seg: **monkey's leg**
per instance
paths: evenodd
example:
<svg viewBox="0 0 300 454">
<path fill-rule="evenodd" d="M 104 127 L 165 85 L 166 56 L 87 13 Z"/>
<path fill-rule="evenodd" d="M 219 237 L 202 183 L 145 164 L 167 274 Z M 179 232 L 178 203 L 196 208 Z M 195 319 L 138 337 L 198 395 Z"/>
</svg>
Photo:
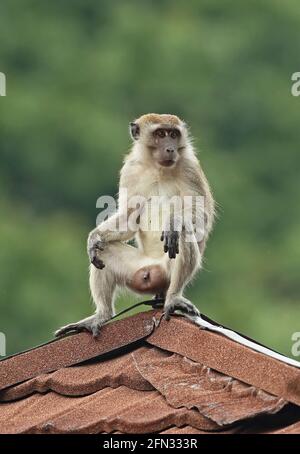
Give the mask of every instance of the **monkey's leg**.
<svg viewBox="0 0 300 454">
<path fill-rule="evenodd" d="M 102 325 L 113 316 L 114 311 L 113 306 L 114 294 L 117 282 L 117 277 L 108 266 L 103 269 L 97 269 L 94 265 L 90 264 L 90 288 L 93 300 L 96 306 L 95 314 L 77 322 L 66 325 L 55 332 L 55 336 L 59 336 L 64 335 L 71 331 L 79 332 L 82 331 L 88 331 L 92 333 L 95 338 L 99 333 Z M 115 258 L 116 262 L 118 259 L 116 256 Z"/>
<path fill-rule="evenodd" d="M 104 250 L 99 252 L 99 256 L 105 263 L 104 269 L 99 269 L 92 265 L 90 267 L 90 289 L 96 308 L 95 314 L 76 323 L 72 323 L 61 328 L 54 334 L 57 336 L 63 335 L 71 331 L 81 331 L 86 330 L 91 332 L 94 336 L 98 335 L 102 325 L 114 315 L 114 295 L 116 286 L 124 287 L 126 286 L 138 293 L 155 293 L 160 291 L 166 289 L 169 283 L 167 279 L 165 270 L 157 262 L 141 253 L 138 249 L 127 244 L 116 242 L 106 244 Z"/>
<path fill-rule="evenodd" d="M 189 239 L 193 241 L 187 241 L 187 235 L 185 230 L 183 230 L 180 235 L 179 244 L 179 254 L 177 254 L 175 260 L 170 260 L 171 274 L 171 279 L 167 294 L 164 308 L 165 310 L 165 318 L 168 320 L 171 314 L 178 310 L 193 315 L 200 315 L 198 309 L 187 299 L 183 295 L 183 291 L 185 287 L 201 266 L 201 256 L 195 236 L 190 234 Z"/>
</svg>

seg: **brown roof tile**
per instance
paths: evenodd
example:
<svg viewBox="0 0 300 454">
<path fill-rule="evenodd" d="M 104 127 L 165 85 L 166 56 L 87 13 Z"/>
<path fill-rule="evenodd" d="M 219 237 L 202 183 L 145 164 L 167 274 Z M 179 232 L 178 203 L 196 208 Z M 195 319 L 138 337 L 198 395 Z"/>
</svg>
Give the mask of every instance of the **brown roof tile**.
<svg viewBox="0 0 300 454">
<path fill-rule="evenodd" d="M 188 426 L 181 427 L 179 428 L 175 426 L 172 427 L 160 433 L 163 434 L 176 434 L 180 435 L 187 434 L 207 434 L 207 432 L 196 429 L 194 427 Z"/>
<path fill-rule="evenodd" d="M 172 318 L 170 322 L 162 321 L 158 327 L 154 315 L 158 321 L 162 313 L 152 311 L 105 325 L 97 341 L 86 333 L 70 336 L 0 362 L 0 401 L 0 433 L 189 433 L 194 434 L 210 431 L 224 433 L 299 433 L 300 407 L 285 403 L 283 397 L 297 400 L 299 381 L 299 370 L 264 355 L 255 352 L 220 335 L 204 330 L 178 317 Z M 270 374 L 266 379 L 262 373 Z"/>
<path fill-rule="evenodd" d="M 127 433 L 155 432 L 163 430 L 173 425 L 179 426 L 190 425 L 199 429 L 210 430 L 218 429 L 217 425 L 196 411 L 190 411 L 184 408 L 176 409 L 169 406 L 161 395 L 156 391 L 140 391 L 121 386 L 116 389 L 106 388 L 88 396 L 75 398 L 62 396 L 51 391 L 45 395 L 35 394 L 24 400 L 2 404 L 0 416 L 1 433 L 93 433 L 119 431 Z"/>
<path fill-rule="evenodd" d="M 221 426 L 262 414 L 278 412 L 287 403 L 282 399 L 274 396 L 206 367 L 202 364 L 196 363 L 178 354 L 169 355 L 158 348 L 145 351 L 137 350 L 133 355 L 140 373 L 147 380 L 164 396 L 169 404 L 176 408 L 185 407 L 189 409 L 197 408 L 201 414 L 211 419 Z"/>
<path fill-rule="evenodd" d="M 218 371 L 264 390 L 293 403 L 300 405 L 300 370 L 295 367 L 291 366 L 250 349 L 216 333 L 201 329 L 195 325 L 181 317 L 173 317 L 169 322 L 162 320 L 159 329 L 155 330 L 151 336 L 147 338 L 147 342 L 162 349 L 174 352 L 214 369 Z"/>
<path fill-rule="evenodd" d="M 262 415 L 258 417 L 246 420 L 236 424 L 222 428 L 222 430 L 215 432 L 210 432 L 210 434 L 286 434 L 293 433 L 300 434 L 300 408 L 292 405 L 293 404 L 289 404 L 276 414 L 272 415 Z M 184 426 L 180 428 L 172 427 L 161 433 L 169 433 L 202 434 L 206 431 L 201 431 L 190 426 Z"/>
<path fill-rule="evenodd" d="M 207 431 L 199 430 L 193 427 L 189 426 L 179 427 L 174 426 L 160 433 L 163 434 L 176 434 L 180 435 L 189 434 L 196 434 L 194 435 L 202 434 L 206 434 L 207 436 L 208 432 Z M 238 434 L 240 426 L 233 426 L 233 427 L 226 429 L 222 428 L 224 429 L 217 431 L 213 432 L 209 432 L 210 435 L 214 435 L 219 434 L 221 435 L 226 434 L 224 435 L 231 434 Z"/>
<path fill-rule="evenodd" d="M 146 380 L 142 376 L 136 368 L 131 353 L 130 353 L 111 359 L 106 360 L 104 364 L 102 361 L 60 369 L 57 371 L 47 374 L 43 374 L 17 385 L 6 389 L 0 392 L 0 401 L 6 401 L 19 399 L 35 392 L 44 393 L 50 390 L 63 395 L 74 396 L 80 396 L 90 394 L 106 387 L 110 387 L 115 388 L 122 385 L 135 389 L 144 391 L 153 389 L 152 385 Z"/>
<path fill-rule="evenodd" d="M 275 414 L 262 415 L 244 422 L 244 424 L 239 424 L 237 429 L 237 433 L 246 434 L 271 434 L 276 433 L 280 431 L 285 428 L 288 428 L 294 425 L 295 423 L 300 421 L 300 407 L 296 406 L 292 404 L 289 404 L 282 409 L 282 410 Z"/>
<path fill-rule="evenodd" d="M 119 349 L 123 347 L 141 340 L 148 336 L 152 331 L 154 327 L 153 317 L 156 312 L 148 311 L 108 324 L 103 327 L 99 336 L 95 339 L 89 334 L 85 332 L 75 335 L 71 335 L 34 349 L 0 361 L 0 390 L 15 384 L 20 383 L 41 374 L 57 370 L 64 367 L 76 364 Z"/>
</svg>

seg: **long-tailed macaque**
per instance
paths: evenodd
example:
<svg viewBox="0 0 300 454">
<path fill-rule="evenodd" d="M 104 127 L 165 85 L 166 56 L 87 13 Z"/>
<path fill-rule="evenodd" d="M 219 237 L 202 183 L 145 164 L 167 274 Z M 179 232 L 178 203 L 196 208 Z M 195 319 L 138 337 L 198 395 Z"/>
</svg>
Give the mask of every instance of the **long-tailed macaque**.
<svg viewBox="0 0 300 454">
<path fill-rule="evenodd" d="M 164 298 L 164 312 L 167 320 L 176 309 L 193 315 L 199 315 L 197 308 L 183 296 L 184 289 L 201 267 L 202 259 L 206 243 L 214 221 L 214 201 L 206 178 L 197 158 L 185 123 L 175 115 L 145 114 L 130 124 L 130 131 L 133 142 L 132 149 L 125 159 L 120 178 L 120 190 L 118 211 L 94 229 L 88 236 L 88 253 L 90 261 L 90 289 L 96 308 L 95 314 L 76 323 L 69 324 L 57 331 L 55 335 L 61 335 L 71 331 L 89 330 L 95 337 L 104 323 L 114 315 L 114 296 L 117 287 L 126 287 L 140 294 L 152 294 Z M 189 200 L 187 204 L 171 204 L 174 197 L 177 202 Z M 137 201 L 136 210 L 131 205 L 132 200 Z M 136 222 L 128 222 L 134 213 Z M 136 245 L 128 244 L 134 237 Z M 200 210 L 198 200 L 203 201 Z"/>
</svg>

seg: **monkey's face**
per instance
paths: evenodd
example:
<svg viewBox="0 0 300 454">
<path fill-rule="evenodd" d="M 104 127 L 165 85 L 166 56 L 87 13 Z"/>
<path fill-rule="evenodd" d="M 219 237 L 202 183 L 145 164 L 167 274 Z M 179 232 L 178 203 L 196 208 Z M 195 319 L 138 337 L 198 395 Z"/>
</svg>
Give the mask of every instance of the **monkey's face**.
<svg viewBox="0 0 300 454">
<path fill-rule="evenodd" d="M 157 166 L 167 168 L 174 168 L 180 157 L 180 152 L 184 149 L 182 134 L 180 128 L 173 125 L 167 124 L 151 125 L 151 127 L 141 128 L 134 122 L 131 126 L 131 133 L 133 138 L 142 144 Z"/>
<path fill-rule="evenodd" d="M 154 129 L 149 135 L 147 142 L 147 146 L 154 160 L 159 166 L 166 167 L 171 167 L 175 166 L 177 161 L 179 157 L 179 151 L 181 134 L 180 130 L 174 127 L 161 126 Z"/>
</svg>

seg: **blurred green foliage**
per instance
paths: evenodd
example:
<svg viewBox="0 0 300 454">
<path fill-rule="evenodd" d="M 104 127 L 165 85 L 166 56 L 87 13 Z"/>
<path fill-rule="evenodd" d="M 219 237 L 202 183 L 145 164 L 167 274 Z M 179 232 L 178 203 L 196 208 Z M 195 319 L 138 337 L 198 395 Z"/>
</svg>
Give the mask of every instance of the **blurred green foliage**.
<svg viewBox="0 0 300 454">
<path fill-rule="evenodd" d="M 205 268 L 187 293 L 205 314 L 290 356 L 292 333 L 300 330 L 299 281 L 300 249 L 299 119 L 300 99 L 291 97 L 291 74 L 300 70 L 300 9 L 298 0 L 272 0 L 244 2 L 236 0 L 175 0 L 103 1 L 89 0 L 2 0 L 0 7 L 0 70 L 7 75 L 7 96 L 0 99 L 0 331 L 6 333 L 9 354 L 50 339 L 55 328 L 92 313 L 87 281 L 86 237 L 94 225 L 97 213 L 95 202 L 101 194 L 116 194 L 119 168 L 130 143 L 127 128 L 128 122 L 145 112 L 175 113 L 184 118 L 191 127 L 202 163 L 212 185 L 219 207 L 219 218 L 207 249 Z M 127 306 L 132 299 L 121 297 L 118 309 Z"/>
</svg>

